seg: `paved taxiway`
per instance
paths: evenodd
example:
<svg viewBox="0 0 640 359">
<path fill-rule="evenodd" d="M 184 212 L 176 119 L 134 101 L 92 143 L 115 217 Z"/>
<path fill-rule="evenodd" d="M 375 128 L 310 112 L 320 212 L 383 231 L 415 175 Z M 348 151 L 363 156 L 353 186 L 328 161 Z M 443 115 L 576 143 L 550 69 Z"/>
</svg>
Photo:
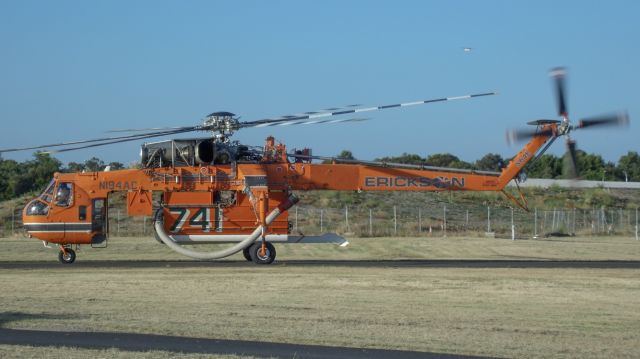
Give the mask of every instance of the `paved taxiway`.
<svg viewBox="0 0 640 359">
<path fill-rule="evenodd" d="M 362 359 L 366 358 L 395 359 L 431 358 L 460 359 L 482 358 L 472 356 L 393 350 L 371 349 L 278 343 L 211 339 L 128 333 L 92 332 L 67 332 L 7 329 L 0 328 L 0 344 L 39 346 L 60 346 L 95 349 L 115 348 L 126 351 L 147 351 L 154 350 L 184 353 L 227 354 L 244 355 L 258 357 L 293 358 Z"/>
<path fill-rule="evenodd" d="M 427 260 L 421 259 L 417 260 L 283 260 L 274 262 L 271 266 L 301 267 L 324 266 L 342 267 L 415 268 L 580 268 L 603 269 L 640 269 L 640 261 L 610 260 L 585 261 L 547 260 Z M 147 260 L 132 261 L 128 260 L 121 261 L 99 260 L 90 260 L 84 261 L 80 259 L 71 265 L 62 264 L 55 260 L 47 261 L 0 261 L 0 269 L 51 269 L 70 268 L 165 268 L 169 267 L 178 268 L 216 267 L 227 268 L 257 266 L 251 262 L 226 260 L 222 261 L 203 261 L 181 260 L 177 261 Z"/>
</svg>

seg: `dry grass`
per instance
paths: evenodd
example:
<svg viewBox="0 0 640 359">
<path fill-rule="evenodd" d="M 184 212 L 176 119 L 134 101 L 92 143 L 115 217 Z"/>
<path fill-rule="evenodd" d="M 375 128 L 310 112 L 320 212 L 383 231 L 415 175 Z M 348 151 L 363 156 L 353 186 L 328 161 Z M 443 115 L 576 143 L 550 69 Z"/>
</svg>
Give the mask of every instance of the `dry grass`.
<svg viewBox="0 0 640 359">
<path fill-rule="evenodd" d="M 6 327 L 63 330 L 115 331 L 342 346 L 398 349 L 508 357 L 566 358 L 637 357 L 640 344 L 640 275 L 636 269 L 493 269 L 395 268 L 347 268 L 328 266 L 291 266 L 112 269 L 85 268 L 61 265 L 54 270 L 1 270 L 0 322 Z M 640 243 L 619 238 L 579 240 L 523 241 L 449 238 L 429 239 L 357 240 L 346 250 L 332 246 L 278 246 L 281 258 L 307 259 L 311 257 L 334 258 L 513 258 L 530 257 L 576 259 L 638 259 Z M 112 258 L 127 259 L 181 259 L 150 239 L 116 239 L 109 249 L 80 252 L 79 260 Z M 54 262 L 55 251 L 36 250 L 37 242 L 1 240 L 0 245 L 1 261 L 17 254 Z M 102 357 L 143 357 L 144 353 L 129 354 L 113 351 L 95 351 Z M 73 358 L 76 349 L 62 348 L 48 351 Z M 18 350 L 35 351 L 42 350 L 18 346 Z M 0 356 L 3 350 L 16 346 L 0 346 Z"/>
<path fill-rule="evenodd" d="M 479 237 L 425 237 L 421 238 L 406 237 L 404 238 L 349 238 L 351 244 L 344 248 L 329 244 L 325 245 L 314 244 L 276 245 L 279 260 L 296 259 L 426 259 L 544 259 L 567 260 L 640 260 L 640 242 L 632 238 L 618 237 L 569 237 L 542 239 L 515 240 Z M 174 252 L 150 237 L 110 238 L 108 247 L 103 249 L 94 249 L 84 245 L 78 253 L 78 261 L 105 260 L 188 260 L 188 258 Z M 34 260 L 55 261 L 57 257 L 57 250 L 44 248 L 40 240 L 24 238 L 0 239 L 0 261 L 29 261 Z M 242 255 L 238 254 L 227 259 L 234 260 L 242 260 Z M 197 247 L 201 250 L 213 249 L 214 245 Z"/>
<path fill-rule="evenodd" d="M 83 349 L 64 347 L 39 347 L 8 345 L 0 345 L 0 358 L 42 359 L 56 359 L 60 358 L 73 359 L 81 359 L 90 358 L 99 359 L 103 358 L 120 359 L 164 359 L 175 358 L 177 354 L 170 352 L 157 351 L 139 352 L 125 352 L 114 349 L 98 350 Z M 186 359 L 249 359 L 254 357 L 227 355 L 182 354 L 179 357 Z"/>
</svg>

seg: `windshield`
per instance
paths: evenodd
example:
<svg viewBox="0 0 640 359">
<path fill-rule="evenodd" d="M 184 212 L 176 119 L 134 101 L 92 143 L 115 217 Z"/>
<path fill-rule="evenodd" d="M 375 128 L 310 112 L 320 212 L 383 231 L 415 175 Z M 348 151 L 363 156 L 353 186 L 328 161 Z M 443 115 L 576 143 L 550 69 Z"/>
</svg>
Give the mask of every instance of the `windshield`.
<svg viewBox="0 0 640 359">
<path fill-rule="evenodd" d="M 45 203 L 41 201 L 38 199 L 33 199 L 26 207 L 26 214 L 30 216 L 34 216 L 47 215 L 49 210 L 49 206 Z"/>
<path fill-rule="evenodd" d="M 53 178 L 40 196 L 40 200 L 41 199 L 46 202 L 49 203 L 51 202 L 55 185 L 55 181 Z"/>
</svg>

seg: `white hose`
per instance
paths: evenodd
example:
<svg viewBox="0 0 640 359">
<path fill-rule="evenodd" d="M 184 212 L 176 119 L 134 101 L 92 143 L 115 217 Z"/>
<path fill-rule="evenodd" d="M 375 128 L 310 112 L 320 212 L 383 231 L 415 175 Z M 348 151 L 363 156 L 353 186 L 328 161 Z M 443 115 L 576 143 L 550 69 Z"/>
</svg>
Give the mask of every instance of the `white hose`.
<svg viewBox="0 0 640 359">
<path fill-rule="evenodd" d="M 214 259 L 218 259 L 230 256 L 248 247 L 262 235 L 263 226 L 258 226 L 247 238 L 236 244 L 228 248 L 219 251 L 211 252 L 200 252 L 187 249 L 174 242 L 165 232 L 161 213 L 163 211 L 158 211 L 155 218 L 154 229 L 160 240 L 170 248 L 179 253 L 192 258 L 204 260 Z M 272 211 L 266 218 L 266 225 L 271 224 L 278 216 L 298 202 L 298 199 L 295 195 L 291 194 L 288 200 L 284 202 L 277 208 Z"/>
</svg>

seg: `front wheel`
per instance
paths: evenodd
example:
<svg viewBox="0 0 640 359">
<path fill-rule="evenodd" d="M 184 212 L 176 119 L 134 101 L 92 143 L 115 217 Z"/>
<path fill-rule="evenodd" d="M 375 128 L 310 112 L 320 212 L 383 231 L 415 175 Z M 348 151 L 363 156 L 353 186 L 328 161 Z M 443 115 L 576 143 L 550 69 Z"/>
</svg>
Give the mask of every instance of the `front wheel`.
<svg viewBox="0 0 640 359">
<path fill-rule="evenodd" d="M 262 248 L 262 242 L 258 241 L 249 247 L 249 253 L 254 263 L 259 264 L 271 264 L 275 259 L 276 255 L 276 251 L 274 246 L 269 242 L 265 242 L 264 254 Z"/>
<path fill-rule="evenodd" d="M 74 262 L 76 257 L 76 254 L 74 250 L 70 248 L 66 248 L 65 251 L 60 250 L 58 257 L 58 258 L 61 263 L 70 264 Z"/>
</svg>

